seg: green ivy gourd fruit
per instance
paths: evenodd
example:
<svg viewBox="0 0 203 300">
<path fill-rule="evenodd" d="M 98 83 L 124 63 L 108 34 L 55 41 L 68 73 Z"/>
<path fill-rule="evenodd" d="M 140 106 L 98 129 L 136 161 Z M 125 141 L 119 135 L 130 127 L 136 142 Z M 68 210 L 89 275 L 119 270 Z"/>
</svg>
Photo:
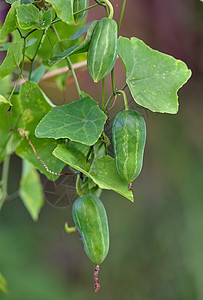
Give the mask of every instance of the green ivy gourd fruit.
<svg viewBox="0 0 203 300">
<path fill-rule="evenodd" d="M 96 196 L 91 194 L 86 194 L 75 201 L 73 205 L 72 212 L 74 222 L 81 236 L 84 245 L 84 249 L 87 255 L 94 264 L 100 265 L 103 261 L 108 253 L 109 247 L 109 233 L 108 222 L 106 212 L 103 204 L 100 199 Z"/>
<path fill-rule="evenodd" d="M 117 37 L 118 33 L 117 24 L 115 20 L 107 18 L 102 18 L 96 26 L 91 39 L 87 57 L 87 64 L 89 73 L 94 81 L 97 82 L 103 79 L 110 73 L 114 66 L 116 61 L 118 50 L 118 42 Z"/>
<path fill-rule="evenodd" d="M 87 8 L 88 6 L 88 0 L 73 0 L 73 13 L 77 13 L 76 12 Z M 74 20 L 76 24 L 77 25 L 81 24 L 85 17 L 87 12 L 85 11 L 82 12 L 77 14 L 74 14 Z"/>
<path fill-rule="evenodd" d="M 114 151 L 117 170 L 121 177 L 130 185 L 135 179 L 139 174 L 142 168 L 144 150 L 146 138 L 146 125 L 143 117 L 137 111 L 131 110 L 124 110 L 117 114 L 114 120 L 112 130 L 112 134 Z"/>
</svg>

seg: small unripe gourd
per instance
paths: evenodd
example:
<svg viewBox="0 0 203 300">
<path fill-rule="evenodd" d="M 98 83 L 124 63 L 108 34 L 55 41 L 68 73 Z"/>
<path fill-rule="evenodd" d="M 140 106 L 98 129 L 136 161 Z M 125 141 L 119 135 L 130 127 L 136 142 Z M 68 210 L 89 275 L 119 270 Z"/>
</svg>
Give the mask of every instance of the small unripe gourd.
<svg viewBox="0 0 203 300">
<path fill-rule="evenodd" d="M 87 60 L 87 64 L 89 73 L 94 81 L 97 82 L 103 79 L 110 73 L 113 68 L 115 64 L 118 50 L 118 46 L 117 37 L 118 33 L 117 24 L 115 20 L 107 18 L 104 18 L 99 21 L 94 30 L 88 51 Z"/>
<path fill-rule="evenodd" d="M 77 12 L 86 8 L 87 8 L 88 4 L 88 0 L 73 0 L 73 13 Z M 74 18 L 76 25 L 79 25 L 84 19 L 86 15 L 87 11 L 83 11 L 83 12 L 76 14 L 74 14 Z"/>
<path fill-rule="evenodd" d="M 144 150 L 146 138 L 146 127 L 144 119 L 137 111 L 131 110 L 126 110 L 120 112 L 115 118 L 113 123 L 112 132 L 114 151 L 117 170 L 121 177 L 129 184 L 131 184 L 139 174 L 142 167 Z"/>
<path fill-rule="evenodd" d="M 90 194 L 86 194 L 75 201 L 73 205 L 72 212 L 74 222 L 81 236 L 84 245 L 84 249 L 87 255 L 94 264 L 100 265 L 103 261 L 108 253 L 109 247 L 109 233 L 108 222 L 106 212 L 103 204 L 99 198 L 94 195 Z"/>
</svg>

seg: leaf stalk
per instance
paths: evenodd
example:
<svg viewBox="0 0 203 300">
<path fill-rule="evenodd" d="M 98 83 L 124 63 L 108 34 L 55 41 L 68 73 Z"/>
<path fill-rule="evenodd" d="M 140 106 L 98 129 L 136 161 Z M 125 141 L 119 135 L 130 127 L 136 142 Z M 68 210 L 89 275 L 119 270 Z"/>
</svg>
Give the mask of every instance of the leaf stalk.
<svg viewBox="0 0 203 300">
<path fill-rule="evenodd" d="M 10 160 L 10 156 L 9 156 L 5 158 L 3 162 L 2 179 L 2 198 L 0 200 L 0 211 L 2 207 L 8 196 L 7 187 L 8 189 L 8 178 L 9 172 Z"/>
<path fill-rule="evenodd" d="M 71 71 L 76 85 L 77 91 L 81 100 L 82 97 L 81 94 L 81 90 L 79 84 L 76 74 L 70 59 L 69 57 L 66 58 L 67 64 L 68 66 Z M 53 28 L 56 34 L 57 38 L 58 39 L 61 50 L 64 51 L 64 49 L 61 43 L 61 40 L 57 30 L 54 24 L 53 27 Z"/>
<path fill-rule="evenodd" d="M 102 0 L 101 2 L 105 3 L 109 8 L 109 11 L 108 18 L 113 19 L 114 11 L 114 10 L 113 6 L 109 0 Z"/>
<path fill-rule="evenodd" d="M 126 1 L 127 0 L 123 0 L 123 3 L 120 17 L 118 25 L 118 31 L 119 31 L 122 21 L 125 9 Z"/>
</svg>

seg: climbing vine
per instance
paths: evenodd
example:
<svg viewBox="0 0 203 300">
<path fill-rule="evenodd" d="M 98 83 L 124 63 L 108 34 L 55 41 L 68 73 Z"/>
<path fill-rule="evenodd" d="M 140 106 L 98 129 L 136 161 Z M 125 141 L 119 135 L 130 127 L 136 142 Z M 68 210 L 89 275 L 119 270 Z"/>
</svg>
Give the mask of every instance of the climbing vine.
<svg viewBox="0 0 203 300">
<path fill-rule="evenodd" d="M 2 179 L 0 189 L 0 209 L 13 197 L 20 197 L 34 221 L 38 220 L 39 213 L 44 201 L 43 190 L 38 171 L 42 173 L 50 180 L 55 181 L 60 176 L 75 174 L 77 178 L 75 185 L 78 197 L 73 206 L 72 210 L 74 225 L 70 228 L 66 222 L 65 227 L 67 233 L 79 232 L 87 255 L 96 265 L 94 273 L 95 291 L 99 290 L 98 274 L 99 266 L 106 257 L 109 247 L 109 231 L 106 211 L 99 197 L 104 189 L 114 191 L 134 203 L 132 184 L 141 171 L 147 132 L 144 118 L 136 110 L 130 110 L 125 91 L 128 87 L 135 102 L 146 109 L 158 113 L 176 114 L 178 110 L 178 91 L 190 78 L 191 72 L 183 62 L 149 47 L 141 40 L 135 37 L 130 39 L 119 35 L 121 25 L 126 4 L 126 0 L 122 4 L 121 14 L 118 23 L 114 19 L 114 8 L 109 0 L 95 0 L 91 6 L 87 0 L 52 0 L 39 2 L 31 0 L 6 0 L 11 6 L 0 32 L 0 51 L 6 51 L 6 55 L 0 67 L 1 85 L 12 80 L 12 86 L 0 96 L 0 109 L 1 113 L 0 126 L 0 159 L 3 163 Z M 54 70 L 59 70 L 67 66 L 74 80 L 78 95 L 74 102 L 56 107 L 39 87 L 40 80 Z M 102 83 L 101 108 L 98 99 L 94 99 L 81 89 L 77 74 L 77 65 L 86 66 L 93 81 Z M 22 175 L 19 185 L 19 190 L 13 195 L 8 195 L 8 177 L 10 166 L 10 156 L 15 152 L 22 160 Z M 114 119 L 112 130 L 114 157 L 109 156 L 108 149 L 110 141 L 105 130 L 108 111 L 120 94 L 119 99 L 123 99 L 125 110 L 121 111 Z M 117 88 L 114 78 L 114 66 L 120 58 L 127 76 L 125 85 Z M 101 19 L 85 24 L 87 12 L 96 7 L 101 7 Z M 112 92 L 106 97 L 105 79 L 109 74 L 112 82 Z M 6 280 L 0 278 L 0 289 L 6 293 Z M 67 164 L 70 169 L 70 174 L 62 170 Z M 12 41 L 8 43 L 8 36 L 12 36 Z M 68 72 L 65 76 L 70 76 Z"/>
</svg>

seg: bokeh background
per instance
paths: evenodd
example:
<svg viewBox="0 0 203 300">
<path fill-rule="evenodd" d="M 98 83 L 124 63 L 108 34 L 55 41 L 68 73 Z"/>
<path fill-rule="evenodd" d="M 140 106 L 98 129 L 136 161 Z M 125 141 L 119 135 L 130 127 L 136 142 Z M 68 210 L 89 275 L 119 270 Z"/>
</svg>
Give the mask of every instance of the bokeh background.
<svg viewBox="0 0 203 300">
<path fill-rule="evenodd" d="M 99 276 L 101 289 L 96 296 L 94 292 L 93 272 L 94 266 L 85 255 L 78 234 L 68 235 L 64 233 L 64 223 L 68 220 L 71 224 L 71 206 L 64 207 L 54 206 L 46 201 L 37 223 L 33 222 L 20 199 L 5 204 L 0 216 L 0 270 L 8 281 L 9 295 L 0 294 L 1 300 L 72 300 L 101 299 L 170 300 L 203 300 L 203 156 L 203 141 L 202 137 L 203 127 L 203 103 L 202 99 L 203 69 L 203 4 L 197 0 L 180 1 L 154 0 L 128 0 L 120 34 L 127 37 L 136 36 L 153 48 L 171 55 L 186 62 L 193 73 L 192 79 L 179 91 L 180 108 L 177 115 L 157 114 L 138 108 L 145 118 L 147 125 L 147 141 L 142 172 L 134 183 L 135 205 L 113 192 L 104 191 L 101 197 L 106 208 L 109 220 L 110 232 L 110 252 L 101 267 Z M 66 91 L 61 92 L 53 80 L 42 81 L 41 87 L 55 103 L 70 102 L 78 97 L 71 78 L 68 79 Z M 101 84 L 94 85 L 86 70 L 78 73 L 81 87 L 99 101 L 101 97 Z M 13 155 L 11 169 L 9 190 L 10 194 L 17 189 L 21 170 L 21 160 Z M 124 81 L 123 68 L 119 62 L 116 65 L 116 86 L 121 87 Z M 118 20 L 123 1 L 112 0 L 115 10 L 115 18 Z M 88 21 L 101 17 L 101 10 L 97 8 L 89 12 Z M 123 107 L 120 99 L 110 113 L 110 120 Z M 107 79 L 107 96 L 110 92 L 110 83 Z M 128 92 L 129 101 L 132 98 Z"/>
</svg>

